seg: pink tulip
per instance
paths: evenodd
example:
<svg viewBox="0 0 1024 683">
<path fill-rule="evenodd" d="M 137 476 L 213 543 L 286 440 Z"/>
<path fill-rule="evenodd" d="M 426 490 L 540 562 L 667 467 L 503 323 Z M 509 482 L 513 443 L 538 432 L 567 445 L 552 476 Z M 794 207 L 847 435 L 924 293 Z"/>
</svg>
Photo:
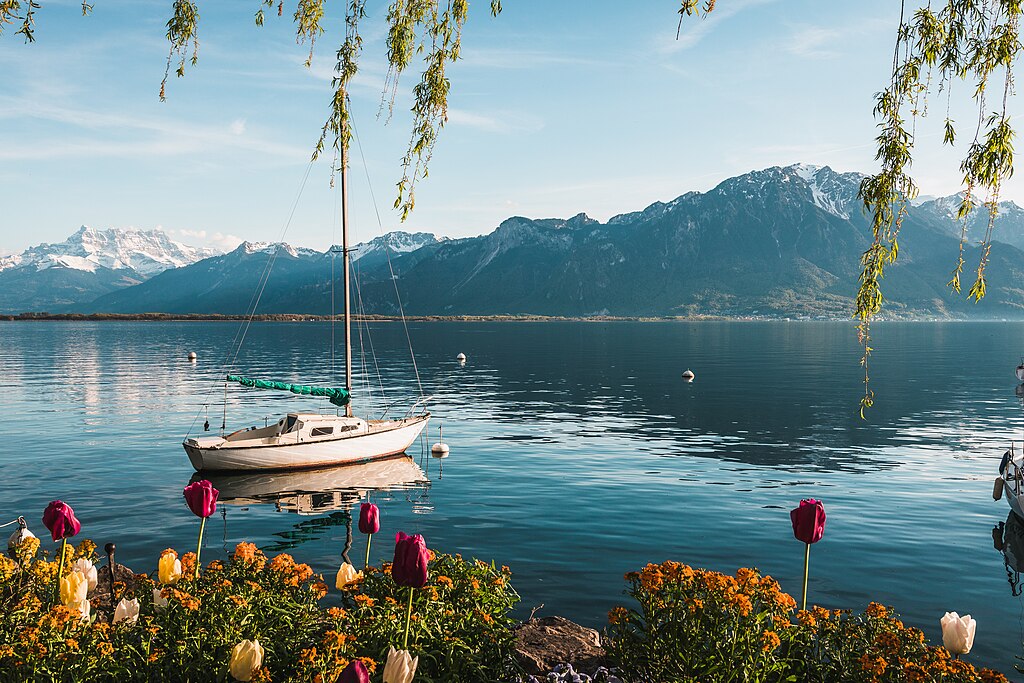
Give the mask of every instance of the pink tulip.
<svg viewBox="0 0 1024 683">
<path fill-rule="evenodd" d="M 370 678 L 368 670 L 362 661 L 354 658 L 342 672 L 338 679 L 338 683 L 370 683 Z"/>
<path fill-rule="evenodd" d="M 48 504 L 43 514 L 42 520 L 45 526 L 50 531 L 54 541 L 69 538 L 79 533 L 81 525 L 75 516 L 72 508 L 62 501 L 56 500 Z"/>
<path fill-rule="evenodd" d="M 813 544 L 819 541 L 823 536 L 826 519 L 826 514 L 822 502 L 814 499 L 807 499 L 800 502 L 799 506 L 790 512 L 791 519 L 794 535 L 797 539 L 807 544 Z"/>
<path fill-rule="evenodd" d="M 380 528 L 379 515 L 379 508 L 375 504 L 369 503 L 362 503 L 360 509 L 360 514 L 358 524 L 359 531 L 364 534 L 373 534 L 378 533 Z"/>
<path fill-rule="evenodd" d="M 192 513 L 201 518 L 207 518 L 214 514 L 216 510 L 216 503 L 219 493 L 208 480 L 202 480 L 191 484 L 184 489 L 183 493 L 187 504 Z"/>
<path fill-rule="evenodd" d="M 426 547 L 424 538 L 420 535 L 409 536 L 399 531 L 396 536 L 396 543 L 394 559 L 392 567 L 392 576 L 397 585 L 420 588 L 426 584 L 428 577 L 428 571 L 429 551 Z"/>
</svg>

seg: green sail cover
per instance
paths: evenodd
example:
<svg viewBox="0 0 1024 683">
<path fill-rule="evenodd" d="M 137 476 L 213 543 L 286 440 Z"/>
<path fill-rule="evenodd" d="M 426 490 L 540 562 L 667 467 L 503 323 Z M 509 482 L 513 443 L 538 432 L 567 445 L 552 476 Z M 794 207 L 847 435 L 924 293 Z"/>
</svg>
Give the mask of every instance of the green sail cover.
<svg viewBox="0 0 1024 683">
<path fill-rule="evenodd" d="M 236 382 L 244 386 L 253 388 L 285 390 L 296 394 L 323 397 L 328 397 L 330 402 L 339 407 L 347 404 L 351 398 L 347 390 L 340 388 L 320 387 L 292 384 L 281 382 L 260 380 L 234 375 L 227 375 L 227 381 Z"/>
</svg>

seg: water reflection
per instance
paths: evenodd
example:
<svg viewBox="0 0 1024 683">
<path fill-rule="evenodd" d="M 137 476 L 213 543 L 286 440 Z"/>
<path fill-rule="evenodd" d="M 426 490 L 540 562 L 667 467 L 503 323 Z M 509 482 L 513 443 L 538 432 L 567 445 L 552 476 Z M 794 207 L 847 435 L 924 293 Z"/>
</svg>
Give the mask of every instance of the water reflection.
<svg viewBox="0 0 1024 683">
<path fill-rule="evenodd" d="M 193 475 L 192 482 L 208 478 L 220 492 L 219 503 L 240 506 L 271 504 L 279 511 L 293 512 L 302 515 L 315 515 L 338 510 L 349 510 L 371 492 L 398 490 L 426 490 L 430 483 L 423 471 L 409 456 L 388 459 L 353 465 L 291 472 L 211 473 Z"/>
<path fill-rule="evenodd" d="M 1024 592 L 1024 588 L 1021 584 L 1021 572 L 1024 572 L 1024 521 L 1011 510 L 1005 522 L 1000 522 L 993 530 L 993 544 L 996 550 L 1001 551 L 1008 582 L 1013 596 L 1019 596 Z"/>
<path fill-rule="evenodd" d="M 266 552 L 285 551 L 322 536 L 333 527 L 346 526 L 346 539 L 342 554 L 344 561 L 351 562 L 348 553 L 352 545 L 352 508 L 375 492 L 405 491 L 414 494 L 410 499 L 414 504 L 424 497 L 430 485 L 429 479 L 411 457 L 400 457 L 330 468 L 289 472 L 217 473 L 194 474 L 189 482 L 209 479 L 220 492 L 219 500 L 224 527 L 224 540 L 228 538 L 228 506 L 246 507 L 256 505 L 273 505 L 276 511 L 311 517 L 293 523 L 290 529 L 274 533 L 274 542 L 261 548 Z"/>
</svg>

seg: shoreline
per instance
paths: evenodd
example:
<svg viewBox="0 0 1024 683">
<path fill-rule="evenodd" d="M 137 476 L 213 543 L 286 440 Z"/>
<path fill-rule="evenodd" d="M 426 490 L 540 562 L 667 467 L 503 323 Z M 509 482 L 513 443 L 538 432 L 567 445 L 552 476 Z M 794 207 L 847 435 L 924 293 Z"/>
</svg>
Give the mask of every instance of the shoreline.
<svg viewBox="0 0 1024 683">
<path fill-rule="evenodd" d="M 523 314 L 500 315 L 407 315 L 404 320 L 413 322 L 664 322 L 856 322 L 850 317 L 797 317 L 750 315 L 727 316 L 723 315 L 663 316 L 616 316 L 606 315 L 584 316 L 566 316 Z M 52 314 L 46 313 L 22 313 L 18 314 L 0 314 L 0 322 L 207 322 L 247 321 L 251 316 L 231 314 L 194 314 L 140 313 L 136 314 L 102 313 L 83 314 L 77 313 Z M 996 318 L 943 318 L 920 316 L 907 316 L 873 320 L 872 324 L 891 322 L 1024 322 L 1024 319 Z M 252 316 L 252 322 L 330 322 L 333 316 L 312 314 L 260 314 Z M 400 322 L 402 317 L 393 315 L 354 315 L 352 320 L 371 322 Z M 334 316 L 336 322 L 341 316 Z"/>
</svg>

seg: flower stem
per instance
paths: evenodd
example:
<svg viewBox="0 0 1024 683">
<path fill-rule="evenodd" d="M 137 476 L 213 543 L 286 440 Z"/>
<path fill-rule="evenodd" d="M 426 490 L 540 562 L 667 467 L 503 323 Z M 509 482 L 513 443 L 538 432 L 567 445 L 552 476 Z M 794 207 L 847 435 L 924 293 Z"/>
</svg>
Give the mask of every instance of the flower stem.
<svg viewBox="0 0 1024 683">
<path fill-rule="evenodd" d="M 403 649 L 407 649 L 408 639 L 410 627 L 412 613 L 413 593 L 415 589 L 410 586 L 407 613 L 406 625 L 403 643 Z"/>
<path fill-rule="evenodd" d="M 67 540 L 65 536 L 62 540 L 60 551 L 59 570 L 58 568 L 55 597 L 56 597 L 55 602 L 60 604 L 60 589 L 65 561 L 65 551 L 67 544 Z"/>
<path fill-rule="evenodd" d="M 194 578 L 198 578 L 200 566 L 200 556 L 201 552 L 203 535 L 205 527 L 206 519 L 205 517 L 201 519 L 201 523 L 198 537 Z"/>
<path fill-rule="evenodd" d="M 370 556 L 370 547 L 372 539 L 373 534 L 368 534 L 367 538 L 366 557 L 364 565 L 364 572 L 368 568 Z"/>
<path fill-rule="evenodd" d="M 808 584 L 809 562 L 809 558 L 810 544 L 805 544 L 804 572 L 803 577 L 803 581 L 802 602 L 801 609 L 806 611 L 807 588 Z"/>
</svg>

